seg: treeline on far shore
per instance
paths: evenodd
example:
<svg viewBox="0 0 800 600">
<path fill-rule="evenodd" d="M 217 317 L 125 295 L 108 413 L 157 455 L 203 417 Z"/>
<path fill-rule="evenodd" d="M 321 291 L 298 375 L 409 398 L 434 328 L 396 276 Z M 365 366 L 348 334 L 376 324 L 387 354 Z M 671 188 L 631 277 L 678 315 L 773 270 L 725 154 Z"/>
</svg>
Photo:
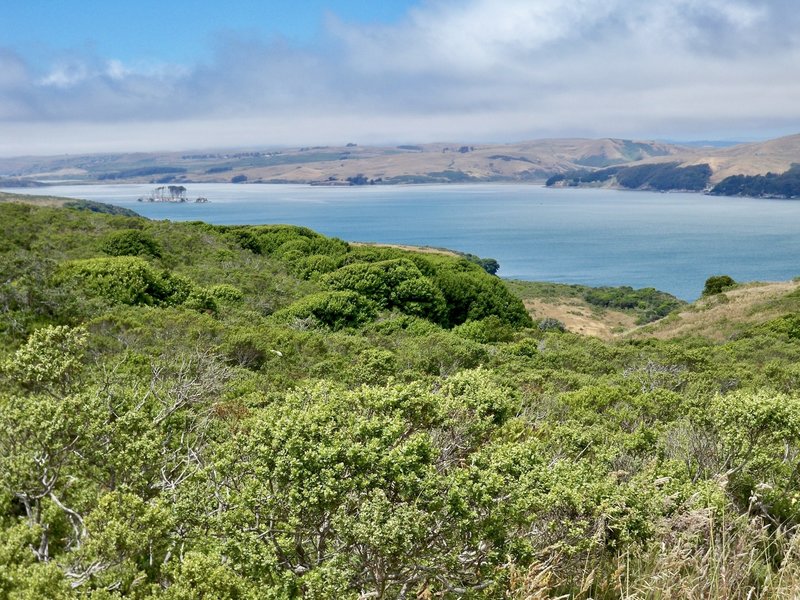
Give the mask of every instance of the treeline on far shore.
<svg viewBox="0 0 800 600">
<path fill-rule="evenodd" d="M 781 174 L 770 173 L 752 176 L 738 175 L 727 178 L 713 188 L 710 193 L 716 195 L 779 198 L 800 198 L 800 164 L 793 164 L 789 170 Z"/>
<path fill-rule="evenodd" d="M 704 191 L 712 195 L 775 198 L 800 198 L 800 165 L 795 164 L 784 173 L 749 176 L 745 175 L 737 175 L 726 178 L 712 187 L 710 183 L 712 172 L 708 164 L 692 165 L 683 167 L 676 162 L 631 166 L 616 166 L 598 170 L 579 170 L 554 175 L 545 182 L 548 187 L 578 187 L 614 185 L 624 189 L 631 189 L 655 191 Z"/>
</svg>

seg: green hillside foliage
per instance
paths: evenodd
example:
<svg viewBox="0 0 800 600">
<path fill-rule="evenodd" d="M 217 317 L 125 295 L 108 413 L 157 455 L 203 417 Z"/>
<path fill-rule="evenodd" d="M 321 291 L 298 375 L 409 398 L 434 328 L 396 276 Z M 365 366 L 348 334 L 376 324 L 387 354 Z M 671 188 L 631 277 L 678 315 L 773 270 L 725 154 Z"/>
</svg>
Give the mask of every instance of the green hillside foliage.
<svg viewBox="0 0 800 600">
<path fill-rule="evenodd" d="M 655 164 L 634 166 L 621 169 L 616 175 L 617 183 L 624 188 L 635 189 L 650 189 L 660 191 L 669 191 L 673 190 L 686 191 L 702 191 L 706 186 L 712 173 L 708 164 L 681 167 L 676 163 L 659 163 Z"/>
<path fill-rule="evenodd" d="M 91 212 L 97 212 L 105 214 L 128 216 L 140 216 L 134 211 L 120 207 L 100 202 L 80 199 L 73 199 L 51 196 L 9 193 L 10 192 L 0 192 L 0 202 L 10 202 L 43 206 L 56 206 Z M 38 184 L 33 187 L 40 186 L 43 184 Z"/>
<path fill-rule="evenodd" d="M 187 169 L 182 167 L 153 166 L 151 167 L 142 167 L 120 171 L 103 173 L 98 175 L 97 179 L 101 181 L 106 180 L 125 179 L 132 178 L 147 177 L 156 175 L 179 174 L 187 173 Z"/>
<path fill-rule="evenodd" d="M 321 324 L 335 330 L 347 327 L 356 327 L 374 319 L 377 313 L 378 305 L 363 295 L 353 291 L 335 291 L 331 292 L 321 292 L 304 297 L 276 314 L 276 318 L 282 321 L 299 325 L 304 321 L 306 326 Z"/>
<path fill-rule="evenodd" d="M 714 195 L 758 197 L 790 199 L 800 197 L 800 164 L 794 164 L 789 170 L 781 174 L 770 173 L 755 176 L 737 175 L 726 178 L 715 186 L 710 193 Z"/>
<path fill-rule="evenodd" d="M 5 203 L 0 212 L 0 598 L 184 599 L 595 598 L 791 598 L 800 593 L 797 528 L 800 522 L 800 336 L 796 315 L 788 314 L 748 328 L 722 344 L 699 338 L 605 342 L 552 327 L 535 327 L 511 287 L 469 259 L 388 248 L 356 247 L 300 227 L 157 222 L 136 217 Z M 600 289 L 590 294 L 601 306 L 637 306 L 643 313 L 670 300 L 656 292 Z"/>
<path fill-rule="evenodd" d="M 671 312 L 685 304 L 668 293 L 661 292 L 653 288 L 644 288 L 636 290 L 628 286 L 608 287 L 591 288 L 583 294 L 584 299 L 591 305 L 622 310 L 631 310 L 638 315 L 637 321 L 641 324 L 653 321 L 666 316 Z"/>
<path fill-rule="evenodd" d="M 129 216 L 138 216 L 137 212 L 125 208 L 94 201 L 79 199 L 74 200 L 66 200 L 62 203 L 64 207 L 73 209 L 106 214 Z"/>
<path fill-rule="evenodd" d="M 546 186 L 562 185 L 573 186 L 583 186 L 614 181 L 619 187 L 627 189 L 638 189 L 658 191 L 703 191 L 707 186 L 712 172 L 710 166 L 705 164 L 682 167 L 677 163 L 669 162 L 620 167 L 611 167 L 594 171 L 584 170 L 554 175 L 547 180 Z"/>
</svg>

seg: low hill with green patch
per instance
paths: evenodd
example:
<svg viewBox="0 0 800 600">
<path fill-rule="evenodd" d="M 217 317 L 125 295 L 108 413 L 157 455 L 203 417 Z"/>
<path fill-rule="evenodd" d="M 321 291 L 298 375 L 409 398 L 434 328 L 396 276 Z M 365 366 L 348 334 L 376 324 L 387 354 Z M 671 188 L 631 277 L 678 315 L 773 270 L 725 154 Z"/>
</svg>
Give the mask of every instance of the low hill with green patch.
<svg viewBox="0 0 800 600">
<path fill-rule="evenodd" d="M 54 196 L 42 195 L 17 194 L 4 192 L 0 192 L 0 203 L 5 203 L 9 202 L 25 204 L 30 204 L 36 206 L 61 207 L 100 213 L 130 216 L 139 216 L 136 212 L 128 209 L 104 203 L 81 199 L 72 199 Z"/>
</svg>

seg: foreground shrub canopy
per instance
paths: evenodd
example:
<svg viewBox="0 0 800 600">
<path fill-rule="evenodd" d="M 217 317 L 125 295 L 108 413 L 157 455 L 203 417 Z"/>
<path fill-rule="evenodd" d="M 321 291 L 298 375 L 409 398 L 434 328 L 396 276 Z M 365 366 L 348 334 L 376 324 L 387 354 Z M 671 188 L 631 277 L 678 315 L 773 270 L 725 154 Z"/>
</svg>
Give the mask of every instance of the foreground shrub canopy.
<svg viewBox="0 0 800 600">
<path fill-rule="evenodd" d="M 471 260 L 382 248 L 356 248 L 300 227 L 217 227 L 200 223 L 151 222 L 130 216 L 0 205 L 0 222 L 8 229 L 0 248 L 0 598 L 472 598 L 597 597 L 742 598 L 794 597 L 798 594 L 797 529 L 800 522 L 800 344 L 796 314 L 800 298 L 790 294 L 772 303 L 761 321 L 721 344 L 693 336 L 673 341 L 650 338 L 606 342 L 569 333 L 559 321 L 533 323 L 508 285 Z M 598 306 L 656 309 L 670 300 L 656 290 L 579 290 Z M 143 230 L 160 252 L 111 253 L 108 240 L 133 240 Z"/>
</svg>

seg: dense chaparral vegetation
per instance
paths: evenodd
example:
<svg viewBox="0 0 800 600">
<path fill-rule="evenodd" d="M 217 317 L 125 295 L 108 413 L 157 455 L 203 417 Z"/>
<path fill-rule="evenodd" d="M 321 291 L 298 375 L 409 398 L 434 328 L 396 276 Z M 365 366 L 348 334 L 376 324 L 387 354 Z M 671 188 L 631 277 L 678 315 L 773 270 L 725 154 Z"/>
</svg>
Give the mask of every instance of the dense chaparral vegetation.
<svg viewBox="0 0 800 600">
<path fill-rule="evenodd" d="M 550 322 L 533 323 L 513 289 L 472 259 L 378 247 L 358 247 L 293 226 L 219 226 L 151 221 L 131 216 L 5 203 L 0 212 L 0 598 L 251 598 L 793 598 L 800 590 L 800 391 L 800 324 L 794 312 L 744 329 L 722 344 L 696 336 L 664 341 L 643 337 L 606 342 L 573 334 Z M 648 320 L 671 309 L 670 298 L 653 290 L 603 289 L 577 291 L 598 305 L 637 310 Z M 722 294 L 732 282 L 714 280 L 707 293 Z"/>
</svg>

